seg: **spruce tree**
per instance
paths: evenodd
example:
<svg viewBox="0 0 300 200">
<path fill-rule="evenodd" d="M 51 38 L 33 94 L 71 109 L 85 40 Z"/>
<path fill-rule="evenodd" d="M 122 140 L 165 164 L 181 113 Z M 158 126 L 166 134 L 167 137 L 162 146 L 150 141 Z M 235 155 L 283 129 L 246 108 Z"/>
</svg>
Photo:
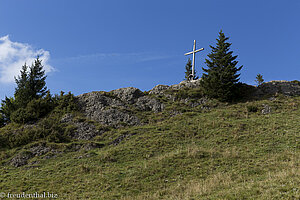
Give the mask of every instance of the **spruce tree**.
<svg viewBox="0 0 300 200">
<path fill-rule="evenodd" d="M 237 67 L 238 61 L 234 60 L 238 57 L 232 55 L 233 53 L 230 49 L 231 43 L 226 42 L 229 38 L 225 36 L 221 29 L 219 33 L 219 37 L 217 40 L 216 47 L 210 46 L 212 50 L 205 62 L 208 68 L 202 68 L 204 72 L 202 76 L 202 85 L 204 92 L 204 94 L 212 98 L 215 98 L 221 101 L 232 101 L 237 95 L 237 82 L 238 84 L 240 74 L 236 73 L 241 70 L 243 66 Z"/>
<path fill-rule="evenodd" d="M 1 120 L 4 126 L 5 124 L 10 122 L 11 121 L 10 117 L 13 112 L 17 110 L 17 103 L 16 105 L 15 101 L 13 97 L 7 98 L 9 97 L 5 97 L 5 98 L 3 101 L 2 99 L 0 111 L 1 115 L 1 119 L 0 122 Z"/>
<path fill-rule="evenodd" d="M 258 86 L 262 84 L 264 81 L 263 76 L 261 74 L 257 74 L 255 82 L 259 85 Z"/>
<path fill-rule="evenodd" d="M 29 73 L 28 81 L 29 95 L 31 99 L 36 99 L 44 97 L 47 93 L 47 89 L 45 80 L 47 76 L 45 74 L 45 70 L 43 70 L 43 66 L 39 57 L 34 61 L 34 63 L 31 67 Z"/>
<path fill-rule="evenodd" d="M 22 66 L 22 70 L 20 71 L 20 75 L 16 78 L 15 76 L 15 81 L 17 85 L 17 86 L 15 89 L 15 93 L 14 95 L 17 100 L 18 106 L 21 107 L 25 107 L 29 101 L 28 97 L 29 93 L 28 84 L 28 67 L 25 62 L 25 64 Z"/>
<path fill-rule="evenodd" d="M 16 78 L 15 77 L 15 81 L 17 85 L 17 86 L 15 90 L 15 95 L 16 102 L 18 106 L 23 108 L 32 100 L 41 98 L 45 96 L 47 92 L 47 89 L 45 79 L 46 79 L 45 72 L 41 63 L 41 61 L 38 56 L 37 58 L 34 62 L 31 67 L 29 67 L 25 64 L 20 72 L 22 74 Z"/>
<path fill-rule="evenodd" d="M 186 69 L 185 74 L 185 80 L 189 80 L 191 79 L 192 71 L 192 63 L 190 58 L 189 58 L 187 63 L 185 67 L 185 71 Z M 193 80 L 195 80 L 199 78 L 200 77 L 196 76 L 196 70 L 195 73 L 195 77 L 194 75 Z"/>
</svg>

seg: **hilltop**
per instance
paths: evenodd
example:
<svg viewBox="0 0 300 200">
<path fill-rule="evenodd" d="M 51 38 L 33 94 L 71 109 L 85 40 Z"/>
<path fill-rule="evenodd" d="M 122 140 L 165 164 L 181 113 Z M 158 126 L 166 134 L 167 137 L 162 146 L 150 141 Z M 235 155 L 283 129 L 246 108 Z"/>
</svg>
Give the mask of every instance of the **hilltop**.
<svg viewBox="0 0 300 200">
<path fill-rule="evenodd" d="M 108 92 L 98 91 L 82 94 L 73 99 L 76 109 L 64 109 L 59 107 L 46 116 L 33 123 L 20 124 L 10 123 L 0 129 L 1 152 L 0 157 L 0 187 L 2 192 L 19 193 L 49 192 L 56 193 L 61 199 L 271 199 L 297 199 L 300 195 L 299 187 L 300 182 L 299 155 L 300 85 L 298 81 L 271 81 L 258 86 L 244 85 L 245 98 L 236 103 L 223 103 L 213 99 L 209 99 L 202 95 L 198 80 L 189 82 L 184 81 L 176 85 L 159 85 L 148 91 L 143 92 L 136 88 L 122 88 Z M 68 100 L 64 105 L 69 105 Z"/>
</svg>

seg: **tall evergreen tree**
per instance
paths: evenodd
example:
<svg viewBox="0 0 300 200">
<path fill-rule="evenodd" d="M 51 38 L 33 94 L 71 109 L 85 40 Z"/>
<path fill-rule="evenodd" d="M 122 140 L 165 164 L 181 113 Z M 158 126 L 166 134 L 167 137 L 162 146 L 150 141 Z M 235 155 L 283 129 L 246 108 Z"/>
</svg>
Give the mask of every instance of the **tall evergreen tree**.
<svg viewBox="0 0 300 200">
<path fill-rule="evenodd" d="M 18 102 L 19 106 L 24 107 L 26 106 L 29 101 L 28 97 L 29 93 L 28 84 L 28 67 L 25 62 L 25 64 L 22 66 L 22 70 L 20 71 L 20 75 L 16 78 L 15 76 L 15 81 L 17 85 L 17 86 L 15 89 L 15 93 L 14 95 Z"/>
<path fill-rule="evenodd" d="M 208 54 L 209 59 L 206 59 L 206 62 L 208 69 L 202 68 L 204 72 L 202 76 L 202 86 L 206 95 L 212 98 L 218 99 L 222 101 L 232 101 L 237 95 L 237 82 L 238 84 L 240 74 L 236 73 L 241 70 L 243 66 L 237 67 L 238 61 L 234 60 L 238 57 L 232 55 L 233 53 L 230 49 L 231 43 L 226 42 L 229 38 L 225 36 L 221 29 L 219 33 L 219 37 L 217 40 L 216 47 L 210 46 L 212 50 L 210 54 Z"/>
<path fill-rule="evenodd" d="M 41 98 L 45 96 L 47 92 L 47 89 L 45 79 L 46 79 L 45 72 L 42 65 L 41 61 L 38 56 L 37 58 L 34 62 L 31 67 L 29 67 L 25 64 L 20 72 L 22 74 L 16 78 L 15 77 L 15 81 L 17 85 L 17 86 L 15 90 L 15 95 L 16 102 L 18 105 L 18 107 L 26 107 L 27 104 L 32 100 Z"/>
<path fill-rule="evenodd" d="M 190 58 L 189 58 L 187 63 L 185 67 L 185 80 L 189 80 L 191 79 L 192 71 L 192 63 Z M 195 75 L 193 78 L 193 80 L 195 80 L 199 78 L 200 77 L 196 76 L 196 70 L 194 75 Z"/>
<path fill-rule="evenodd" d="M 34 61 L 34 63 L 31 67 L 29 73 L 28 82 L 28 86 L 30 93 L 29 93 L 31 100 L 33 99 L 37 99 L 43 97 L 47 94 L 47 89 L 45 80 L 47 76 L 45 74 L 45 70 L 43 70 L 43 66 L 39 57 Z"/>
</svg>

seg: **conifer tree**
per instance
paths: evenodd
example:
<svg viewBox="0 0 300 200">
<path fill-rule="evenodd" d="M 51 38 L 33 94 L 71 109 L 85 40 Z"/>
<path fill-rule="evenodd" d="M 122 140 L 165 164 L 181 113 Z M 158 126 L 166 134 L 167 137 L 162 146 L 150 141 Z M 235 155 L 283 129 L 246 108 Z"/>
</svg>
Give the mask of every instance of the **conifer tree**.
<svg viewBox="0 0 300 200">
<path fill-rule="evenodd" d="M 20 72 L 22 74 L 16 78 L 15 77 L 15 81 L 17 85 L 17 86 L 15 90 L 15 95 L 16 102 L 18 105 L 18 107 L 26 107 L 27 104 L 32 100 L 41 98 L 45 96 L 47 92 L 47 89 L 45 79 L 46 79 L 45 72 L 41 63 L 41 61 L 38 56 L 37 58 L 34 62 L 31 67 L 29 67 L 25 64 Z"/>
<path fill-rule="evenodd" d="M 16 78 L 15 76 L 15 81 L 17 85 L 17 86 L 15 89 L 15 95 L 14 93 L 15 98 L 19 101 L 17 101 L 19 105 L 19 106 L 24 107 L 29 102 L 28 95 L 28 67 L 25 62 L 25 64 L 22 66 L 22 70 L 20 71 L 20 75 Z"/>
<path fill-rule="evenodd" d="M 210 54 L 208 54 L 209 59 L 206 59 L 207 69 L 202 68 L 204 72 L 202 76 L 202 86 L 204 90 L 204 94 L 212 98 L 218 99 L 222 101 L 232 101 L 237 95 L 237 82 L 238 84 L 240 74 L 236 73 L 241 70 L 243 66 L 237 67 L 238 61 L 234 60 L 238 57 L 232 55 L 233 53 L 230 49 L 231 43 L 226 42 L 229 38 L 224 36 L 226 35 L 221 30 L 219 33 L 219 37 L 217 40 L 216 47 L 210 46 L 212 50 Z"/>
<path fill-rule="evenodd" d="M 10 97 L 11 98 L 5 97 L 5 98 L 3 101 L 2 99 L 0 111 L 1 115 L 1 119 L 0 121 L 2 121 L 2 125 L 6 124 L 6 123 L 10 122 L 10 117 L 13 112 L 17 109 L 17 106 L 15 102 L 14 98 Z"/>
<path fill-rule="evenodd" d="M 264 81 L 263 77 L 260 73 L 258 74 L 257 74 L 255 82 L 259 85 L 258 86 L 262 84 Z"/>
<path fill-rule="evenodd" d="M 185 67 L 185 71 L 186 69 L 185 74 L 185 80 L 189 80 L 191 79 L 192 71 L 192 63 L 190 58 L 189 58 L 187 63 Z M 196 76 L 196 70 L 195 73 L 195 77 L 193 77 L 193 80 L 195 80 L 199 78 L 200 77 Z"/>
<path fill-rule="evenodd" d="M 39 57 L 34 61 L 34 63 L 30 69 L 29 73 L 28 82 L 28 86 L 30 93 L 29 93 L 31 100 L 33 99 L 37 99 L 43 97 L 47 94 L 47 89 L 45 80 L 47 76 L 45 74 L 45 70 L 43 70 L 43 66 Z"/>
</svg>

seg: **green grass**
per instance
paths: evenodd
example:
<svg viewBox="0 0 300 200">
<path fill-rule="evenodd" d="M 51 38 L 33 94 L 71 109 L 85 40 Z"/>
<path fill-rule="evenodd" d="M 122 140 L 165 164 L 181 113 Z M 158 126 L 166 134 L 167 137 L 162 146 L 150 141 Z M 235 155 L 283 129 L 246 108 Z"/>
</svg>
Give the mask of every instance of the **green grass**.
<svg viewBox="0 0 300 200">
<path fill-rule="evenodd" d="M 157 114 L 145 113 L 139 114 L 148 119 L 149 124 L 143 126 L 112 129 L 95 138 L 94 142 L 104 144 L 104 148 L 97 148 L 89 151 L 83 150 L 73 151 L 71 147 L 75 144 L 89 143 L 85 141 L 73 141 L 69 143 L 48 143 L 63 152 L 50 159 L 45 159 L 38 157 L 33 158 L 29 161 L 38 163 L 17 168 L 10 166 L 7 162 L 16 154 L 25 149 L 29 149 L 31 144 L 16 148 L 1 150 L 0 181 L 0 192 L 20 193 L 49 192 L 58 194 L 61 199 L 211 199 L 300 199 L 300 147 L 299 143 L 300 135 L 300 97 L 291 98 L 281 97 L 274 101 L 263 100 L 229 105 L 210 101 L 211 110 L 204 110 L 198 107 L 192 109 L 183 105 L 179 107 L 169 102 L 165 111 Z M 264 103 L 272 106 L 272 113 L 265 115 L 260 113 Z M 184 113 L 172 117 L 167 113 L 177 108 Z M 128 135 L 117 145 L 111 145 L 112 141 L 123 135 Z M 249 112 L 249 106 L 258 107 L 258 112 Z"/>
</svg>

